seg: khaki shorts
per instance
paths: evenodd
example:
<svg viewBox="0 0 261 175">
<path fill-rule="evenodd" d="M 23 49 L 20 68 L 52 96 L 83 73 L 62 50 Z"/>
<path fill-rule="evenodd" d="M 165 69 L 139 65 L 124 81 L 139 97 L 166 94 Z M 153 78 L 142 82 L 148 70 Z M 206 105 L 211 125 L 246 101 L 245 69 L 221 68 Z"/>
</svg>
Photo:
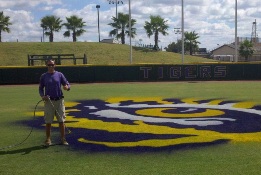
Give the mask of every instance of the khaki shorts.
<svg viewBox="0 0 261 175">
<path fill-rule="evenodd" d="M 65 118 L 66 118 L 65 114 L 65 110 L 64 101 L 65 100 L 61 99 L 56 101 L 53 100 L 49 101 L 50 100 L 45 101 L 44 108 L 44 117 L 45 123 L 47 123 L 49 124 L 53 122 L 54 118 L 55 115 L 57 120 L 60 124 L 61 123 L 65 122 Z"/>
</svg>

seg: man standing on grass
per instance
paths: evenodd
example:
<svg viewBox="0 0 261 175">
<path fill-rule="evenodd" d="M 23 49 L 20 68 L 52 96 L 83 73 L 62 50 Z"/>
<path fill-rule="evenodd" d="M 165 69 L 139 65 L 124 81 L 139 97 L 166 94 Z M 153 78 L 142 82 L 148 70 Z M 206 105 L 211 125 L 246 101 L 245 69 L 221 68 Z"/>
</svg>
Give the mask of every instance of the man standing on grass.
<svg viewBox="0 0 261 175">
<path fill-rule="evenodd" d="M 60 131 L 61 137 L 61 144 L 64 145 L 69 145 L 65 138 L 65 124 L 64 126 L 65 118 L 65 109 L 64 102 L 63 97 L 64 99 L 63 93 L 61 89 L 61 86 L 63 86 L 63 89 L 69 91 L 70 89 L 70 84 L 62 73 L 55 70 L 55 62 L 52 60 L 48 60 L 47 63 L 48 71 L 45 73 L 41 75 L 40 80 L 39 89 L 39 93 L 41 97 L 44 101 L 45 102 L 44 107 L 44 117 L 46 125 L 46 136 L 45 145 L 48 146 L 52 145 L 51 141 L 51 125 L 55 115 L 59 124 Z"/>
</svg>

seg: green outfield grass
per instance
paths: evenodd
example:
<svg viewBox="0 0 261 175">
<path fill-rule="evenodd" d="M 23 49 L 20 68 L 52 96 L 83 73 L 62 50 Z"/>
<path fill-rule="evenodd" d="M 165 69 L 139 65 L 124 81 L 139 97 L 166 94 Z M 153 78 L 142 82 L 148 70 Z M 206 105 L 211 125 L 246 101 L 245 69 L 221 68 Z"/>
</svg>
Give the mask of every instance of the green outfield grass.
<svg viewBox="0 0 261 175">
<path fill-rule="evenodd" d="M 102 175 L 176 175 L 236 175 L 240 174 L 247 175 L 260 174 L 261 166 L 261 142 L 226 143 L 214 145 L 177 149 L 170 149 L 158 151 L 141 152 L 121 151 L 96 151 L 78 150 L 75 148 L 55 145 L 47 148 L 41 146 L 45 138 L 44 134 L 44 130 L 34 129 L 28 140 L 23 145 L 6 150 L 0 150 L 0 174 L 6 175 L 45 174 L 64 174 L 77 175 L 81 174 Z M 104 100 L 115 97 L 143 97 L 178 98 L 219 99 L 237 101 L 251 101 L 261 105 L 261 83 L 258 81 L 208 81 L 206 82 L 191 82 L 127 83 L 73 84 L 70 92 L 65 92 L 65 101 L 72 102 L 80 100 L 93 99 L 99 99 Z M 21 142 L 28 134 L 32 128 L 21 121 L 27 121 L 34 120 L 33 115 L 34 107 L 39 100 L 38 89 L 38 85 L 24 85 L 20 86 L 0 86 L 0 131 L 1 135 L 0 148 Z M 37 109 L 41 112 L 43 105 L 41 102 Z M 52 135 L 57 136 L 60 134 L 54 131 Z"/>
</svg>

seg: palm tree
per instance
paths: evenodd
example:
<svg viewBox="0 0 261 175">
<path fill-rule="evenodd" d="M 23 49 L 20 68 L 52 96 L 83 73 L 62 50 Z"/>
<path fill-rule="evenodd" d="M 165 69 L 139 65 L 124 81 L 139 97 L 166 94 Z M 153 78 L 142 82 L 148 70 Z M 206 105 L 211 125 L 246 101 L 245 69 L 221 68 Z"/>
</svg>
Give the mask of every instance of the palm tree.
<svg viewBox="0 0 261 175">
<path fill-rule="evenodd" d="M 196 34 L 194 30 L 193 32 L 186 32 L 184 33 L 185 37 L 185 42 L 184 40 L 187 49 L 185 49 L 190 51 L 190 55 L 194 54 L 193 53 L 193 49 L 194 50 L 198 48 L 198 44 L 199 44 L 201 43 L 196 40 L 199 38 L 199 37 L 197 33 Z"/>
<path fill-rule="evenodd" d="M 239 52 L 240 56 L 244 57 L 246 62 L 247 61 L 248 61 L 249 56 L 253 55 L 254 52 L 253 47 L 253 43 L 251 41 L 245 40 L 240 44 Z"/>
<path fill-rule="evenodd" d="M 53 42 L 54 36 L 54 32 L 59 32 L 61 30 L 62 24 L 61 26 L 62 21 L 61 19 L 52 15 L 50 16 L 46 16 L 41 19 L 41 26 L 44 30 L 45 32 L 44 34 L 48 36 L 49 36 L 49 42 Z"/>
<path fill-rule="evenodd" d="M 121 38 L 121 43 L 124 44 L 125 44 L 125 35 L 126 35 L 130 37 L 130 34 L 132 38 L 134 38 L 136 34 L 136 28 L 134 28 L 132 27 L 136 24 L 136 20 L 135 19 L 131 19 L 131 32 L 129 32 L 129 14 L 118 13 L 118 18 L 114 17 L 112 17 L 113 22 L 108 24 L 109 25 L 113 27 L 114 29 L 109 32 L 109 36 L 112 37 L 112 36 L 116 36 L 117 40 L 119 38 Z"/>
<path fill-rule="evenodd" d="M 83 19 L 78 17 L 74 15 L 73 15 L 69 17 L 66 17 L 67 23 L 62 24 L 65 26 L 66 26 L 67 30 L 63 35 L 65 36 L 63 37 L 69 37 L 71 36 L 71 32 L 72 30 L 72 34 L 73 42 L 76 42 L 77 41 L 77 37 L 81 36 L 84 32 L 85 32 L 87 31 L 82 28 L 87 25 L 85 25 L 85 22 L 83 22 Z"/>
<path fill-rule="evenodd" d="M 0 42 L 2 42 L 2 31 L 9 33 L 10 33 L 10 28 L 8 26 L 13 24 L 9 22 L 10 18 L 9 16 L 4 16 L 3 12 L 4 11 L 0 12 Z"/>
<path fill-rule="evenodd" d="M 165 31 L 167 31 L 169 27 L 166 23 L 167 23 L 167 20 L 165 20 L 159 16 L 155 16 L 151 15 L 150 18 L 150 22 L 146 21 L 145 20 L 145 25 L 144 27 L 149 38 L 150 38 L 150 36 L 154 35 L 154 42 L 155 40 L 154 50 L 158 50 L 159 35 L 160 33 L 165 36 L 169 34 Z"/>
</svg>

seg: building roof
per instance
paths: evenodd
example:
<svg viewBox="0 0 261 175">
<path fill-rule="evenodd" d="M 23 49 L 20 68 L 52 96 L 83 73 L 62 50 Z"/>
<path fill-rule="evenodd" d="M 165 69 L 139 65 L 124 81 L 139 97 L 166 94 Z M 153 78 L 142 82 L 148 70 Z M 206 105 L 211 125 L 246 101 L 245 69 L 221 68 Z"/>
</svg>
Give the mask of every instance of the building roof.
<svg viewBox="0 0 261 175">
<path fill-rule="evenodd" d="M 223 45 L 222 45 L 212 50 L 212 52 L 217 50 L 223 47 L 229 47 L 233 49 L 235 49 L 235 45 L 233 44 L 225 44 Z"/>
<path fill-rule="evenodd" d="M 99 42 L 106 43 L 110 43 L 121 44 L 121 42 L 115 38 L 110 38 L 108 39 L 104 39 L 101 41 Z"/>
<path fill-rule="evenodd" d="M 113 43 L 113 39 L 114 41 L 113 37 L 112 39 L 104 39 L 101 41 L 99 42 L 106 43 Z"/>
</svg>

